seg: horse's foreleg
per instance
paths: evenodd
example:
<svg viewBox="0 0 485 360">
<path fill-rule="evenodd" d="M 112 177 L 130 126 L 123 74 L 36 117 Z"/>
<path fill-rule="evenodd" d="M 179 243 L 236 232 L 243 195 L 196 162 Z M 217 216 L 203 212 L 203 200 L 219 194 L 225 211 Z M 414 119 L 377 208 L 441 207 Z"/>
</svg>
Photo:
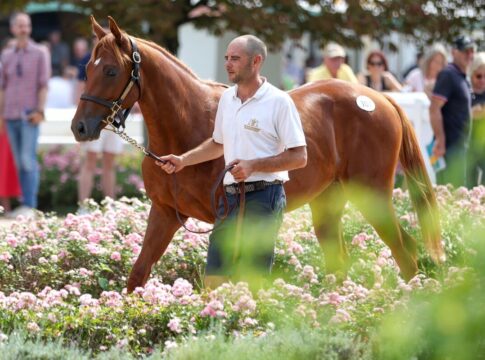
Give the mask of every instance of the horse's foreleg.
<svg viewBox="0 0 485 360">
<path fill-rule="evenodd" d="M 347 200 L 342 190 L 342 185 L 339 183 L 334 183 L 310 203 L 314 229 L 324 254 L 327 273 L 334 273 L 340 271 L 346 271 L 348 263 L 348 253 L 342 235 L 341 218 L 344 207 Z"/>
<path fill-rule="evenodd" d="M 136 287 L 143 286 L 146 282 L 150 274 L 152 267 L 158 260 L 165 251 L 173 237 L 175 233 L 181 226 L 177 219 L 174 211 L 171 207 L 165 206 L 160 206 L 152 205 L 150 212 L 146 231 L 141 251 L 133 267 L 128 280 L 127 290 L 130 294 Z M 187 220 L 183 216 L 182 220 Z"/>
</svg>

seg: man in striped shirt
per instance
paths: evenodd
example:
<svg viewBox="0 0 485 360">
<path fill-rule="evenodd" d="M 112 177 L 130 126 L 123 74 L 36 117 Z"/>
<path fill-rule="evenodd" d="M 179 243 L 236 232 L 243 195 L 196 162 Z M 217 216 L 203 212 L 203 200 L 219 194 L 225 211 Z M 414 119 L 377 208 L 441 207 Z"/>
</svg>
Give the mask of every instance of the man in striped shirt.
<svg viewBox="0 0 485 360">
<path fill-rule="evenodd" d="M 22 205 L 11 213 L 14 217 L 18 215 L 33 216 L 33 209 L 37 207 L 37 196 L 39 184 L 39 172 L 37 160 L 37 148 L 40 122 L 44 120 L 44 108 L 47 92 L 47 83 L 51 73 L 50 64 L 50 56 L 47 49 L 35 43 L 30 37 L 32 29 L 31 20 L 28 14 L 22 13 L 14 13 L 10 20 L 10 29 L 15 39 L 15 46 L 5 49 L 1 55 L 0 60 L 2 67 L 0 75 L 0 125 L 6 125 L 22 188 Z"/>
</svg>

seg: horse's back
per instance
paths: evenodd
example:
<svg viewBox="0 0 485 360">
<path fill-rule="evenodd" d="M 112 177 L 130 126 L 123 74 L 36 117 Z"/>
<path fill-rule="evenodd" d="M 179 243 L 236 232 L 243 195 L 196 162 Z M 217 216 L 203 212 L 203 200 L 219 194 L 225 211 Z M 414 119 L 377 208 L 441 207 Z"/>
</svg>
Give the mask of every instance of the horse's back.
<svg viewBox="0 0 485 360">
<path fill-rule="evenodd" d="M 383 185 L 387 185 L 397 163 L 402 135 L 402 125 L 401 120 L 394 106 L 380 93 L 362 85 L 336 80 L 325 80 L 307 84 L 290 92 L 300 115 L 307 141 L 308 161 L 306 168 L 290 172 L 290 181 L 286 186 L 290 202 L 294 198 L 302 198 L 297 203 L 306 202 L 322 191 L 334 181 L 360 180 L 365 183 L 373 182 Z"/>
<path fill-rule="evenodd" d="M 293 99 L 300 114 L 307 136 L 311 137 L 315 135 L 314 129 L 329 126 L 325 123 L 333 123 L 334 128 L 339 134 L 350 129 L 353 133 L 360 128 L 365 128 L 366 133 L 370 130 L 379 132 L 384 131 L 388 133 L 402 127 L 394 107 L 383 94 L 361 84 L 354 84 L 339 80 L 324 80 L 307 84 L 291 91 L 290 94 Z"/>
</svg>

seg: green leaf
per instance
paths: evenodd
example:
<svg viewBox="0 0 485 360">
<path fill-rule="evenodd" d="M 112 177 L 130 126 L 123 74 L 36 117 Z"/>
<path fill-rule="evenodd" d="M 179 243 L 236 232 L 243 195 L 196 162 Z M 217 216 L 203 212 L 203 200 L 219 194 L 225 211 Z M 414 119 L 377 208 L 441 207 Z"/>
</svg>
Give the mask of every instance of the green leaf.
<svg viewBox="0 0 485 360">
<path fill-rule="evenodd" d="M 104 271 L 112 274 L 113 272 L 113 270 L 107 265 L 103 263 L 102 262 L 99 266 L 100 271 Z"/>
<path fill-rule="evenodd" d="M 98 279 L 98 283 L 100 287 L 104 290 L 108 290 L 109 284 L 109 283 L 108 279 L 107 279 L 103 277 L 99 277 Z"/>
</svg>

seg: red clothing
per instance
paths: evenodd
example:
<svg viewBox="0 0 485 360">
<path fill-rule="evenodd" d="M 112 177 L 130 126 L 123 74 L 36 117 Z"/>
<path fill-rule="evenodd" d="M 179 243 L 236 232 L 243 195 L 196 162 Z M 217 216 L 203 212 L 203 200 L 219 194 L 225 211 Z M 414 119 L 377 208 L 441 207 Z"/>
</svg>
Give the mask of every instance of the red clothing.
<svg viewBox="0 0 485 360">
<path fill-rule="evenodd" d="M 7 133 L 5 126 L 3 130 L 0 134 L 0 197 L 17 197 L 21 195 L 21 189 L 19 181 L 16 167 L 13 156 L 11 151 Z"/>
</svg>

